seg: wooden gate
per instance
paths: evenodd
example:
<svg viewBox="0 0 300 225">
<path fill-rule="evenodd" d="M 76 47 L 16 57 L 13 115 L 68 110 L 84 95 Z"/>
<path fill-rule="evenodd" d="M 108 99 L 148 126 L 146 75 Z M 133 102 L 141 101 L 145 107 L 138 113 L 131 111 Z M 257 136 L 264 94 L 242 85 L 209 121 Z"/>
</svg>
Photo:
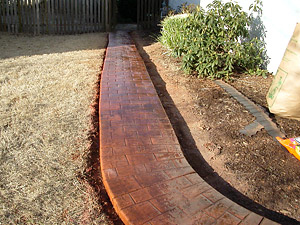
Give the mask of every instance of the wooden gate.
<svg viewBox="0 0 300 225">
<path fill-rule="evenodd" d="M 138 29 L 149 29 L 153 27 L 156 27 L 161 19 L 162 15 L 161 15 L 163 4 L 161 3 L 165 2 L 167 6 L 168 5 L 168 1 L 158 0 L 137 0 L 137 23 Z"/>
</svg>

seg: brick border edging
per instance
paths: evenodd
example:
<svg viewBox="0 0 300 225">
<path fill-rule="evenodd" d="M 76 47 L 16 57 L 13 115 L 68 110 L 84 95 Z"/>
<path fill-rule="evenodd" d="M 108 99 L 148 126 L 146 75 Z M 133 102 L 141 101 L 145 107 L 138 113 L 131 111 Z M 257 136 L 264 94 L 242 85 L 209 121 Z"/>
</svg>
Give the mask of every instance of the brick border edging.
<svg viewBox="0 0 300 225">
<path fill-rule="evenodd" d="M 103 182 L 110 198 L 117 212 L 125 224 L 209 224 L 213 223 L 220 224 L 277 224 L 258 215 L 236 204 L 218 192 L 204 181 L 191 167 L 183 156 L 177 139 L 169 120 L 157 95 L 142 59 L 138 53 L 128 34 L 123 32 L 109 33 L 109 41 L 101 79 L 100 94 L 100 159 Z"/>
<path fill-rule="evenodd" d="M 276 140 L 277 143 L 276 137 L 278 136 L 282 138 L 286 137 L 285 136 L 276 125 L 270 118 L 266 113 L 265 113 L 253 102 L 233 87 L 230 85 L 221 80 L 216 80 L 215 83 L 225 90 L 228 93 L 241 104 L 255 117 L 256 117 L 256 121 L 263 126 L 270 136 L 272 136 L 274 140 Z"/>
</svg>

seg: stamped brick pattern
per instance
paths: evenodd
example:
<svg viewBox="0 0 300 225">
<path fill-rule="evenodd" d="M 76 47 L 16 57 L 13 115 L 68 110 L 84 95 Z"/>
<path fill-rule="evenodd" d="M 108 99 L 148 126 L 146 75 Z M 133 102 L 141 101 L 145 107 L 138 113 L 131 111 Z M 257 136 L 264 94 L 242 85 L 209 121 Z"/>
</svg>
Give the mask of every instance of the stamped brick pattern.
<svg viewBox="0 0 300 225">
<path fill-rule="evenodd" d="M 101 171 L 105 187 L 116 211 L 125 224 L 240 224 L 259 224 L 268 220 L 243 208 L 225 197 L 208 185 L 190 166 L 182 154 L 178 141 L 149 76 L 143 61 L 129 35 L 125 32 L 109 33 L 109 42 L 101 80 L 100 93 L 100 151 Z"/>
</svg>

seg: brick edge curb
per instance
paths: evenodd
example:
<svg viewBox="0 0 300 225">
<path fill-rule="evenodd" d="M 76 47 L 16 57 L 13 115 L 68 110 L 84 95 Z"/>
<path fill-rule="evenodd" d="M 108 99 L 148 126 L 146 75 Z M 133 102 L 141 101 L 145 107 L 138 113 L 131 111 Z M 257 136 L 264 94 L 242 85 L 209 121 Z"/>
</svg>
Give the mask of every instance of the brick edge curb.
<svg viewBox="0 0 300 225">
<path fill-rule="evenodd" d="M 263 126 L 270 136 L 272 136 L 276 141 L 276 136 L 278 136 L 282 138 L 286 136 L 284 135 L 276 125 L 265 112 L 264 112 L 253 102 L 241 93 L 235 89 L 235 88 L 221 80 L 216 80 L 215 83 L 225 90 L 228 93 L 241 104 L 255 117 L 256 117 L 256 121 Z"/>
</svg>

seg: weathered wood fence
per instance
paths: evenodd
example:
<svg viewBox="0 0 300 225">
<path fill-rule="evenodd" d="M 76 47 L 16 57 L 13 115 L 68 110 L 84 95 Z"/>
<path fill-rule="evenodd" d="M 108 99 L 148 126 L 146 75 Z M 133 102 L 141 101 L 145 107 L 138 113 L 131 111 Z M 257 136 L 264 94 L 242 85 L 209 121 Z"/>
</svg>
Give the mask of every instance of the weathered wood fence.
<svg viewBox="0 0 300 225">
<path fill-rule="evenodd" d="M 41 34 L 71 34 L 101 31 L 110 31 L 116 23 L 117 4 L 117 0 L 0 0 L 0 31 L 7 31 L 13 33 L 31 33 L 36 35 Z M 138 28 L 143 28 L 147 29 L 157 25 L 161 17 L 161 9 L 163 0 L 137 0 L 137 22 Z"/>
<path fill-rule="evenodd" d="M 14 33 L 25 32 L 25 33 L 42 34 L 72 34 L 108 30 L 111 28 L 113 20 L 113 11 L 112 2 L 115 0 L 0 0 L 0 31 L 6 31 Z"/>
</svg>

